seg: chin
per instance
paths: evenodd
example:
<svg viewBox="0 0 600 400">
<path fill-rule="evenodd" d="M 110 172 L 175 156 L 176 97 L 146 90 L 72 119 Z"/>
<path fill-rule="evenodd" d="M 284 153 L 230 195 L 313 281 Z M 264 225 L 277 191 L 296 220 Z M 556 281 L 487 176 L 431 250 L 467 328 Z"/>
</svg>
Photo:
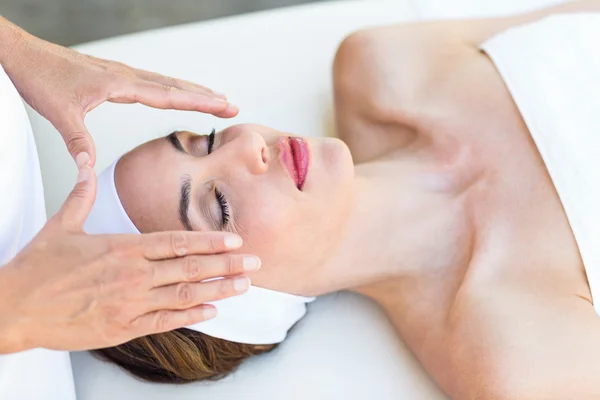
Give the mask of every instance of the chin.
<svg viewBox="0 0 600 400">
<path fill-rule="evenodd" d="M 326 138 L 323 143 L 323 163 L 324 167 L 341 178 L 354 177 L 354 165 L 352 156 L 350 150 L 346 144 L 346 143 L 339 139 L 335 138 Z"/>
<path fill-rule="evenodd" d="M 351 153 L 347 145 L 342 141 L 336 138 L 321 138 L 309 140 L 310 154 L 311 159 L 305 189 L 320 187 L 326 190 L 337 190 L 347 185 L 354 177 L 354 166 Z"/>
</svg>

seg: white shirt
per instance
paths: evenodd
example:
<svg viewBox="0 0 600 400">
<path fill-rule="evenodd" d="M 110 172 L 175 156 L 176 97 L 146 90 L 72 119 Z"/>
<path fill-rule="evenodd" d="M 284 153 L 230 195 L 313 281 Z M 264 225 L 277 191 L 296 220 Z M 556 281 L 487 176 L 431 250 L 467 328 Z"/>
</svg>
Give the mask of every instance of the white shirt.
<svg viewBox="0 0 600 400">
<path fill-rule="evenodd" d="M 20 96 L 0 65 L 0 267 L 8 263 L 35 235 L 43 226 L 46 220 L 41 174 L 34 139 L 29 121 Z M 0 399 L 21 400 L 75 400 L 75 391 L 69 353 L 40 349 L 36 349 L 9 355 L 0 355 Z"/>
</svg>

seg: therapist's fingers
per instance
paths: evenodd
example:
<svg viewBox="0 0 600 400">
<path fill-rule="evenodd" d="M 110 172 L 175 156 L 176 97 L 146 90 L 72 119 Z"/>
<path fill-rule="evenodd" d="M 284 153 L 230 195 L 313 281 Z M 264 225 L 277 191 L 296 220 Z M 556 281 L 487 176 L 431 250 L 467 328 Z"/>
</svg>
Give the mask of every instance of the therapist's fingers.
<svg viewBox="0 0 600 400">
<path fill-rule="evenodd" d="M 148 300 L 144 302 L 149 306 L 148 312 L 164 310 L 182 310 L 192 308 L 202 304 L 220 300 L 245 293 L 250 288 L 250 281 L 247 277 L 241 276 L 239 277 L 214 280 L 208 282 L 194 283 L 183 283 L 155 288 L 148 293 Z"/>
<path fill-rule="evenodd" d="M 185 283 L 157 288 L 150 292 L 151 299 L 147 302 L 154 308 L 131 323 L 138 336 L 169 331 L 198 323 L 214 317 L 217 311 L 214 307 L 203 303 L 215 301 L 244 293 L 250 288 L 250 280 L 245 277 L 239 277 L 200 283 Z"/>
<path fill-rule="evenodd" d="M 147 260 L 156 261 L 194 255 L 206 255 L 230 252 L 240 248 L 243 243 L 242 239 L 237 235 L 231 233 L 221 232 L 191 232 L 181 231 L 179 232 L 158 232 L 142 235 L 140 238 L 144 256 Z"/>
<path fill-rule="evenodd" d="M 222 99 L 202 94 L 190 92 L 171 86 L 148 81 L 139 80 L 125 85 L 110 93 L 108 100 L 117 103 L 140 103 L 152 107 L 162 109 L 173 109 L 189 111 L 197 111 L 212 114 L 219 117 L 228 118 L 236 116 L 238 112 L 238 108 L 234 105 Z"/>
<path fill-rule="evenodd" d="M 223 277 L 240 275 L 257 271 L 260 267 L 260 260 L 257 256 L 237 254 L 221 254 L 217 255 L 191 256 L 156 262 L 153 267 L 153 279 L 154 287 L 158 287 L 183 282 L 198 282 L 210 279 Z"/>
<path fill-rule="evenodd" d="M 54 218 L 58 221 L 64 229 L 71 231 L 80 231 L 91 210 L 95 200 L 96 192 L 96 176 L 94 170 L 89 165 L 85 165 L 79 171 L 76 187 L 71 192 L 61 208 Z"/>
<path fill-rule="evenodd" d="M 157 311 L 146 314 L 136 319 L 132 324 L 136 337 L 146 336 L 151 334 L 167 332 L 187 326 L 193 325 L 213 318 L 217 315 L 217 310 L 214 306 L 206 304 L 185 310 L 175 311 Z"/>
<path fill-rule="evenodd" d="M 85 164 L 88 164 L 93 167 L 95 165 L 96 155 L 95 145 L 92 137 L 87 130 L 80 112 L 73 112 L 66 115 L 69 120 L 55 122 L 55 126 L 61 135 L 71 156 L 77 164 L 78 168 Z M 82 155 L 86 153 L 87 157 Z"/>
<path fill-rule="evenodd" d="M 226 100 L 226 96 L 224 94 L 218 93 L 207 87 L 195 83 L 180 79 L 175 78 L 144 70 L 134 69 L 133 71 L 135 75 L 144 80 L 167 86 L 171 86 L 182 90 L 205 95 L 221 99 Z"/>
</svg>

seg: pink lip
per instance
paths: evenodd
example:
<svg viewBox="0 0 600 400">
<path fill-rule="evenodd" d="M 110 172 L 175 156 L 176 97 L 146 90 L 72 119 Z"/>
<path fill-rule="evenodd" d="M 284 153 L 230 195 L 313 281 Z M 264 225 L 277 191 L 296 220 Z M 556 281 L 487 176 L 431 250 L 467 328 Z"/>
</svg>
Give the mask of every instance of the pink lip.
<svg viewBox="0 0 600 400">
<path fill-rule="evenodd" d="M 288 171 L 297 188 L 302 190 L 306 181 L 310 157 L 309 154 L 308 146 L 305 140 L 301 138 L 283 137 L 279 137 L 278 142 L 280 149 L 280 157 L 281 161 Z"/>
</svg>

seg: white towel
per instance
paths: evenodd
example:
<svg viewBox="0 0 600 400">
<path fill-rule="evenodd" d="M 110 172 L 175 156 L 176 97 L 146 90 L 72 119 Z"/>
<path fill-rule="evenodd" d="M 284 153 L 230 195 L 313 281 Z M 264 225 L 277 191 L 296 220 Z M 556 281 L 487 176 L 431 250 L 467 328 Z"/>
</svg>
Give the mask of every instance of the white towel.
<svg viewBox="0 0 600 400">
<path fill-rule="evenodd" d="M 600 14 L 568 14 L 549 17 L 538 22 L 509 30 L 493 38 L 482 46 L 494 62 L 512 95 L 529 129 L 549 172 L 561 200 L 575 237 L 584 263 L 596 311 L 600 315 L 600 49 Z"/>
</svg>

